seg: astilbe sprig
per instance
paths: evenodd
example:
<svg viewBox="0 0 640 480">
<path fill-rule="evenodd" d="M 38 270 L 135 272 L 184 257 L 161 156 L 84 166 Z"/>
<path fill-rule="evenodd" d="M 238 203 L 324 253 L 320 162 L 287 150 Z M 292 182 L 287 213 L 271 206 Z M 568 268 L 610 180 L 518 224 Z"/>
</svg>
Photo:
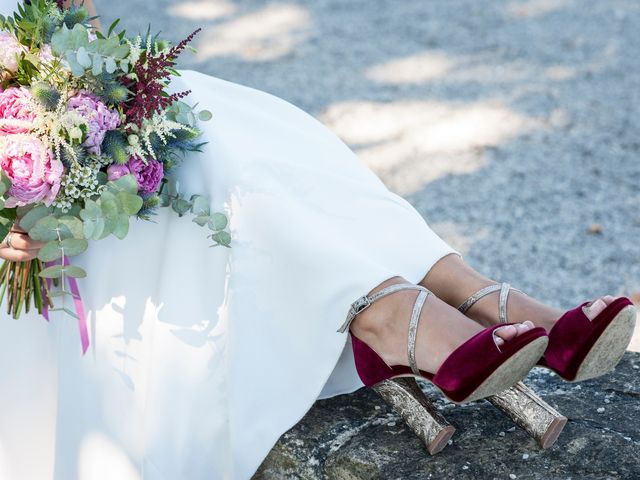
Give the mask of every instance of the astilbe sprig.
<svg viewBox="0 0 640 480">
<path fill-rule="evenodd" d="M 175 93 L 168 95 L 165 91 L 171 76 L 175 74 L 174 66 L 177 58 L 180 54 L 200 31 L 202 29 L 197 29 L 186 38 L 168 50 L 153 55 L 148 48 L 133 66 L 133 80 L 121 79 L 132 93 L 131 99 L 126 105 L 124 112 L 129 122 L 141 127 L 144 121 L 152 118 L 155 113 L 165 110 L 173 103 L 187 96 L 190 92 L 189 90 Z"/>
</svg>

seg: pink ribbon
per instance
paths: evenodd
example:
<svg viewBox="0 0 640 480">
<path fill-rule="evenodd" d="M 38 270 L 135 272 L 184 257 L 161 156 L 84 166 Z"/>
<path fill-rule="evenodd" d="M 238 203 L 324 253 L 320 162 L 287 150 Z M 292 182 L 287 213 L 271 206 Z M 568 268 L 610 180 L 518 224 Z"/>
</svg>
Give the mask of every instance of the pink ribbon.
<svg viewBox="0 0 640 480">
<path fill-rule="evenodd" d="M 89 340 L 87 324 L 83 302 L 79 290 L 76 279 L 72 277 L 66 277 L 68 281 L 69 287 L 74 300 L 75 309 L 78 319 L 78 323 L 83 355 L 86 353 L 89 345 Z M 45 301 L 42 313 L 43 317 L 49 322 L 49 307 L 48 309 L 49 300 L 44 289 L 43 290 L 43 298 Z M 51 290 L 53 283 L 52 279 L 46 278 L 46 284 L 48 289 Z M 71 265 L 67 257 L 63 255 L 63 265 L 66 266 Z M 45 262 L 45 266 L 48 267 L 56 265 L 56 262 Z M 64 285 L 62 285 L 62 289 L 64 289 Z"/>
</svg>

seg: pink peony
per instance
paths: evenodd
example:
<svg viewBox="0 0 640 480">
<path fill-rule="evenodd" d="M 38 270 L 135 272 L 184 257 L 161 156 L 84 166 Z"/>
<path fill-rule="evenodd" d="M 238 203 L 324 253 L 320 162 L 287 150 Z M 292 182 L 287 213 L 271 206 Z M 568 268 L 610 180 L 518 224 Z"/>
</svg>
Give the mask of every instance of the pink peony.
<svg viewBox="0 0 640 480">
<path fill-rule="evenodd" d="M 120 123 L 120 118 L 118 112 L 114 110 L 110 110 L 97 96 L 86 90 L 82 90 L 68 100 L 68 110 L 77 112 L 87 121 L 88 127 L 88 132 L 87 137 L 83 144 L 89 152 L 99 155 L 101 152 L 101 145 L 107 131 L 116 129 Z"/>
<path fill-rule="evenodd" d="M 163 164 L 155 159 L 148 159 L 146 164 L 140 157 L 131 157 L 127 165 L 130 171 L 135 177 L 137 181 L 139 190 L 142 194 L 148 194 L 156 192 L 159 187 L 164 174 Z"/>
<path fill-rule="evenodd" d="M 12 184 L 7 194 L 5 205 L 9 208 L 31 204 L 42 201 L 49 207 L 54 200 L 60 188 L 60 182 L 63 171 L 63 164 L 54 158 L 51 151 L 47 148 L 39 138 L 28 134 L 18 134 L 6 136 L 0 136 L 0 167 L 10 179 Z"/>
<path fill-rule="evenodd" d="M 24 51 L 24 47 L 19 43 L 15 36 L 8 32 L 4 31 L 0 31 L 0 66 L 13 73 L 17 70 L 18 66 L 17 56 Z"/>
<path fill-rule="evenodd" d="M 107 168 L 107 176 L 109 181 L 113 181 L 118 179 L 130 173 L 131 173 L 127 165 L 113 164 Z"/>
<path fill-rule="evenodd" d="M 32 96 L 28 89 L 24 87 L 14 87 L 0 92 L 0 135 L 23 133 L 28 133 L 30 129 L 31 124 L 36 117 L 32 103 Z"/>
</svg>

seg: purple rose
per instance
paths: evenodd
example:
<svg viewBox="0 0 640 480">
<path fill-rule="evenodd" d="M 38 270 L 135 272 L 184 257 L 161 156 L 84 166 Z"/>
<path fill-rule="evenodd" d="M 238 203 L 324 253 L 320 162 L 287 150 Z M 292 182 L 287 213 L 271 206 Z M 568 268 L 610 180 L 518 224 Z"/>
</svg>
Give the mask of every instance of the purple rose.
<svg viewBox="0 0 640 480">
<path fill-rule="evenodd" d="M 113 181 L 118 179 L 130 173 L 131 173 L 127 165 L 113 164 L 107 168 L 107 176 L 109 181 Z"/>
<path fill-rule="evenodd" d="M 114 110 L 110 110 L 97 96 L 86 90 L 82 90 L 68 100 L 68 110 L 77 112 L 84 118 L 88 125 L 87 137 L 83 145 L 91 153 L 98 155 L 101 153 L 101 145 L 107 131 L 116 129 L 120 123 L 120 118 L 118 112 Z"/>
<path fill-rule="evenodd" d="M 164 175 L 163 164 L 155 159 L 148 159 L 146 162 L 138 157 L 131 157 L 128 162 L 127 165 L 130 171 L 136 178 L 138 185 L 139 191 L 146 194 L 153 193 L 157 191 Z"/>
</svg>

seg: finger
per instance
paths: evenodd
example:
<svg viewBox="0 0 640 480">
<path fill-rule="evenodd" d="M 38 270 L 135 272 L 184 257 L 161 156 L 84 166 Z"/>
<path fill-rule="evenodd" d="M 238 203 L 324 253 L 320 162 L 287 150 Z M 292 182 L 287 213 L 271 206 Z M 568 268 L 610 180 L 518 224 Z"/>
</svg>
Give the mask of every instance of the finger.
<svg viewBox="0 0 640 480">
<path fill-rule="evenodd" d="M 37 252 L 31 251 L 26 251 L 7 248 L 2 248 L 0 251 L 0 257 L 6 260 L 20 262 L 29 261 L 35 259 L 37 255 Z"/>
<path fill-rule="evenodd" d="M 36 250 L 41 248 L 44 244 L 43 242 L 31 239 L 28 234 L 16 233 L 12 233 L 11 236 L 11 247 L 18 250 Z M 8 246 L 5 237 L 4 245 Z"/>
</svg>

